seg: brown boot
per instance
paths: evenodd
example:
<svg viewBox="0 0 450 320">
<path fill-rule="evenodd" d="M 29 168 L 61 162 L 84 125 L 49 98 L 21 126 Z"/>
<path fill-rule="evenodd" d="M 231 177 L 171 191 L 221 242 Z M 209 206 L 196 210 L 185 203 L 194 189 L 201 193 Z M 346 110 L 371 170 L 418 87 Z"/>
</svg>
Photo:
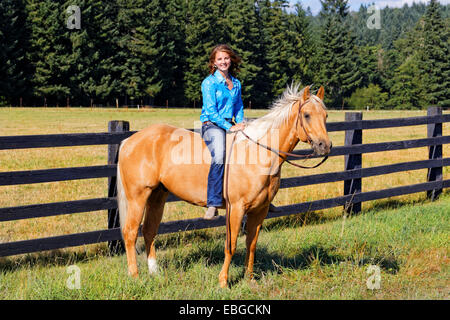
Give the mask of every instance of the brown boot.
<svg viewBox="0 0 450 320">
<path fill-rule="evenodd" d="M 207 211 L 205 212 L 204 219 L 209 220 L 213 219 L 214 217 L 218 215 L 218 211 L 216 207 L 210 206 L 212 207 L 208 207 Z"/>
</svg>

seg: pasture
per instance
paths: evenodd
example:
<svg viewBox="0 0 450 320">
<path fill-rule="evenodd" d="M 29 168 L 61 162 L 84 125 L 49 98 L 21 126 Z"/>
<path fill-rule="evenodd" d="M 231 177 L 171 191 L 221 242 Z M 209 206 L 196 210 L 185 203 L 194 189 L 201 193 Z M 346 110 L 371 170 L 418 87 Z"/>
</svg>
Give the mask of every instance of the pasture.
<svg viewBox="0 0 450 320">
<path fill-rule="evenodd" d="M 39 299 L 181 299 L 331 299 L 410 299 L 425 298 L 449 299 L 448 265 L 450 194 L 446 190 L 439 201 L 430 204 L 423 193 L 364 203 L 362 215 L 350 217 L 343 214 L 342 207 L 279 219 L 267 220 L 259 241 L 255 260 L 256 282 L 243 279 L 244 238 L 239 236 L 238 249 L 230 270 L 231 289 L 218 290 L 217 275 L 223 260 L 224 228 L 160 236 L 156 245 L 161 272 L 157 277 L 150 277 L 146 274 L 145 257 L 139 256 L 140 280 L 131 280 L 126 276 L 126 256 L 112 257 L 107 254 L 106 243 L 61 250 L 51 253 L 31 254 L 0 259 L 0 299 Z M 24 135 L 60 133 L 106 132 L 109 120 L 125 120 L 130 122 L 131 130 L 139 130 L 153 123 L 162 122 L 188 128 L 194 128 L 201 109 L 157 109 L 135 110 L 60 108 L 1 108 L 0 113 L 0 135 Z M 107 157 L 106 146 L 89 146 L 0 151 L 0 172 L 96 165 L 106 164 Z M 1 187 L 0 207 L 104 197 L 108 194 L 106 178 Z M 106 211 L 101 211 L 0 223 L 0 242 L 5 242 L 104 229 L 107 225 Z M 284 205 L 343 195 L 343 182 L 279 190 L 274 205 Z M 424 182 L 426 178 L 426 169 L 362 179 L 364 192 L 385 188 Z M 401 128 L 366 130 L 363 137 L 365 143 L 426 138 L 426 125 Z M 363 167 L 427 159 L 427 148 L 419 148 L 363 155 Z M 163 221 L 202 217 L 204 209 L 195 207 L 182 202 L 166 203 Z M 314 170 L 304 171 L 284 164 L 281 177 L 288 177 L 343 170 L 343 157 L 332 157 L 324 165 Z M 364 112 L 363 119 L 393 118 L 425 115 L 427 111 L 377 112 Z M 69 290 L 66 286 L 67 266 L 76 264 L 81 269 L 81 289 Z M 381 289 L 367 290 L 368 266 L 373 264 L 381 268 Z M 343 145 L 344 132 L 334 132 L 329 134 L 335 146 Z M 328 122 L 344 121 L 344 113 L 330 110 Z M 246 117 L 258 117 L 264 114 L 265 110 L 245 110 Z M 449 178 L 449 169 L 444 167 L 444 180 Z M 444 135 L 450 135 L 450 128 L 444 124 Z M 449 145 L 444 145 L 444 156 L 449 154 Z M 141 238 L 137 246 L 143 249 Z"/>
</svg>

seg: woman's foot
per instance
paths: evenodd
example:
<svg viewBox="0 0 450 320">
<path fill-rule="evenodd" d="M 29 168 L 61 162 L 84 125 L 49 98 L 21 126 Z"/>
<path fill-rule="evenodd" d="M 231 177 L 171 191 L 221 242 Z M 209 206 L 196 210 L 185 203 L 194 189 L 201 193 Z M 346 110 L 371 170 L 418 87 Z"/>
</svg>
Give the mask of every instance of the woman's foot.
<svg viewBox="0 0 450 320">
<path fill-rule="evenodd" d="M 214 217 L 218 215 L 218 211 L 216 207 L 210 206 L 212 207 L 208 207 L 207 211 L 205 212 L 204 219 L 209 220 L 213 219 Z"/>
</svg>

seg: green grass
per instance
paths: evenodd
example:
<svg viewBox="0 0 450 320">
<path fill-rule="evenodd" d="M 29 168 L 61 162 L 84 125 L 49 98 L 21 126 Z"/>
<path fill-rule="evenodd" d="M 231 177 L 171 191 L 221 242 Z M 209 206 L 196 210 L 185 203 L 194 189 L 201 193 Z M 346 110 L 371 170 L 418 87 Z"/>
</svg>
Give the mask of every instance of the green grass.
<svg viewBox="0 0 450 320">
<path fill-rule="evenodd" d="M 126 273 L 126 256 L 109 256 L 101 249 L 94 253 L 88 250 L 74 253 L 64 250 L 54 253 L 23 256 L 19 259 L 3 259 L 0 263 L 0 299 L 449 299 L 449 268 L 450 194 L 446 193 L 439 201 L 420 205 L 410 205 L 381 210 L 373 210 L 357 216 L 337 219 L 333 221 L 318 221 L 305 225 L 305 215 L 266 221 L 258 243 L 255 264 L 256 279 L 252 281 L 243 276 L 245 254 L 244 235 L 238 238 L 238 249 L 230 269 L 230 288 L 220 289 L 217 280 L 223 260 L 224 228 L 160 236 L 156 244 L 160 273 L 155 276 L 148 275 L 145 254 L 138 255 L 140 277 L 136 280 L 129 278 Z M 370 276 L 367 272 L 369 265 L 379 266 L 381 273 L 380 289 L 368 290 L 366 282 Z M 80 289 L 68 290 L 66 283 L 70 276 L 66 268 L 71 265 L 75 265 L 80 268 Z M 138 247 L 142 249 L 141 240 Z"/>
</svg>

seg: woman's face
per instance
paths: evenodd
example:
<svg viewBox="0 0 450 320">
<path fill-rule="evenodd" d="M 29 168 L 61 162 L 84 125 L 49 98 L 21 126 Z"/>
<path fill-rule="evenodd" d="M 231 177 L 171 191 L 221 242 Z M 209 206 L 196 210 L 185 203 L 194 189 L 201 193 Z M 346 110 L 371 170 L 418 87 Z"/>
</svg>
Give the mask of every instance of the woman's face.
<svg viewBox="0 0 450 320">
<path fill-rule="evenodd" d="M 231 65 L 231 59 L 228 53 L 221 51 L 220 51 L 216 53 L 214 62 L 218 69 L 219 70 L 226 73 L 230 67 Z"/>
</svg>

